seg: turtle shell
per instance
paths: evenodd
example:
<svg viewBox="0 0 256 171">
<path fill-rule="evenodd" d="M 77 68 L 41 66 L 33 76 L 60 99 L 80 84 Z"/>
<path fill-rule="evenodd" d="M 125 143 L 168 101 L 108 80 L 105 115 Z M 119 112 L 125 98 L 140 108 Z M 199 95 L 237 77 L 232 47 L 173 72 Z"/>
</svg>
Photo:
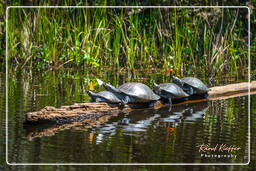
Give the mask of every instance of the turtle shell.
<svg viewBox="0 0 256 171">
<path fill-rule="evenodd" d="M 202 82 L 202 81 L 197 78 L 193 77 L 187 77 L 180 79 L 186 84 L 203 92 L 207 92 L 211 90 Z"/>
<path fill-rule="evenodd" d="M 136 98 L 146 100 L 144 101 L 158 100 L 160 97 L 153 92 L 147 85 L 140 83 L 125 83 L 118 88 L 119 90 L 120 91 L 129 96 L 136 97 Z"/>
<path fill-rule="evenodd" d="M 101 98 L 103 98 L 110 102 L 114 103 L 118 103 L 122 101 L 116 97 L 112 92 L 106 91 L 102 91 L 98 93 L 97 92 L 97 96 Z"/>
<path fill-rule="evenodd" d="M 182 88 L 181 88 L 177 85 L 173 83 L 162 83 L 164 84 L 160 84 L 157 86 L 168 93 L 172 94 L 174 96 L 179 98 L 188 97 L 189 95 L 185 92 L 184 92 Z"/>
</svg>

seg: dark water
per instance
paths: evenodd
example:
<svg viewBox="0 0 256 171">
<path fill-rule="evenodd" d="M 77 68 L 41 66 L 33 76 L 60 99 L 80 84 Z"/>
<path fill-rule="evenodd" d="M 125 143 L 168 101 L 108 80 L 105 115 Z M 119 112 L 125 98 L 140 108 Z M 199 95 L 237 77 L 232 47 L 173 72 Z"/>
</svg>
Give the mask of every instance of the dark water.
<svg viewBox="0 0 256 171">
<path fill-rule="evenodd" d="M 120 112 L 118 116 L 107 117 L 100 123 L 93 127 L 86 125 L 72 125 L 72 123 L 64 125 L 53 125 L 53 124 L 34 126 L 24 126 L 23 121 L 26 112 L 38 110 L 48 105 L 54 106 L 58 106 L 88 101 L 89 99 L 85 92 L 88 90 L 86 74 L 91 78 L 98 76 L 86 73 L 68 71 L 58 72 L 35 73 L 23 71 L 13 72 L 9 75 L 8 118 L 8 161 L 11 163 L 246 163 L 248 160 L 248 96 L 216 101 L 185 105 L 174 106 L 170 112 L 168 107 L 162 108 L 157 110 L 149 109 L 130 112 Z M 127 75 L 127 73 L 114 75 L 105 71 L 104 73 L 98 73 L 99 77 L 106 78 L 115 84 L 120 84 L 126 81 L 139 81 L 152 85 L 152 80 L 157 80 L 157 82 L 169 81 L 169 76 L 165 76 L 151 74 L 145 79 L 140 79 L 146 74 L 140 73 Z M 3 131 L 5 127 L 5 89 L 4 74 L 1 73 L 0 91 L 1 121 L 1 135 L 0 133 L 1 145 L 0 150 L 1 154 L 5 154 L 5 132 Z M 235 146 L 241 149 L 231 152 L 224 151 L 204 152 L 199 152 L 198 145 L 207 144 L 211 147 L 218 145 Z M 241 77 L 238 79 L 225 79 L 224 83 L 236 82 L 242 82 L 246 77 Z M 222 157 L 204 156 L 205 154 L 222 155 Z M 206 82 L 213 85 L 221 84 L 224 82 Z M 252 95 L 251 100 L 255 104 L 256 97 Z M 2 158 L 0 162 L 6 162 Z M 96 86 L 97 90 L 102 89 Z"/>
</svg>

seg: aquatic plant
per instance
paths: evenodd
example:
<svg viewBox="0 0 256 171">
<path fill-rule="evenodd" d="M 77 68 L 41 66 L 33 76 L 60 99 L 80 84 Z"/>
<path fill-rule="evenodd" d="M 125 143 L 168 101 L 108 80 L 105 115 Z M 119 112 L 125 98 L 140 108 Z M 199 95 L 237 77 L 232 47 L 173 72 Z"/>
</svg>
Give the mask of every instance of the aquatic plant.
<svg viewBox="0 0 256 171">
<path fill-rule="evenodd" d="M 218 8 L 204 9 L 191 9 L 169 8 L 171 9 L 157 8 L 152 9 L 144 8 L 136 8 L 132 9 L 126 8 L 111 9 L 101 8 L 57 9 L 19 9 L 11 8 L 9 11 L 9 27 L 8 31 L 9 57 L 10 62 L 21 67 L 30 66 L 37 69 L 69 67 L 73 66 L 94 68 L 106 66 L 112 67 L 118 69 L 124 68 L 128 70 L 147 68 L 163 68 L 163 70 L 173 69 L 177 75 L 191 75 L 200 72 L 213 75 L 226 71 L 232 73 L 238 73 L 238 68 L 246 68 L 248 59 L 247 44 L 247 31 L 246 8 L 236 9 L 222 9 Z M 98 3 L 105 5 L 107 1 L 103 0 Z M 70 5 L 69 1 L 64 5 Z"/>
</svg>

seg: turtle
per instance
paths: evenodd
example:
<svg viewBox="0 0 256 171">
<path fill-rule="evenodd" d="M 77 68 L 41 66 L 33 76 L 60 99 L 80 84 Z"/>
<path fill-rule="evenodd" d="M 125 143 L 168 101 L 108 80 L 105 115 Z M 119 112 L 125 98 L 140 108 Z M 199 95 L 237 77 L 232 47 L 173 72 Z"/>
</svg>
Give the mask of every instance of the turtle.
<svg viewBox="0 0 256 171">
<path fill-rule="evenodd" d="M 208 97 L 208 93 L 210 90 L 202 81 L 197 78 L 193 77 L 189 77 L 181 78 L 181 79 L 177 77 L 173 76 L 173 82 L 178 85 L 187 93 L 191 96 L 192 95 L 199 95 L 205 98 L 207 98 Z"/>
<path fill-rule="evenodd" d="M 87 93 L 91 98 L 91 102 L 99 102 L 114 103 L 112 104 L 117 103 L 121 103 L 121 100 L 112 93 L 113 92 L 107 91 L 102 91 L 97 93 L 91 92 L 93 91 L 88 91 Z"/>
<path fill-rule="evenodd" d="M 154 107 L 155 103 L 160 99 L 160 96 L 156 95 L 148 86 L 142 83 L 135 82 L 127 83 L 122 84 L 121 86 L 117 88 L 113 86 L 98 79 L 97 80 L 99 85 L 103 85 L 106 89 L 114 94 L 120 99 L 122 104 L 128 104 L 132 103 L 136 104 L 141 103 L 145 103 L 149 105 L 149 107 Z"/>
<path fill-rule="evenodd" d="M 184 92 L 182 88 L 181 88 L 177 85 L 173 83 L 166 83 L 158 84 L 154 83 L 154 92 L 162 98 L 162 99 L 167 100 L 167 103 L 172 104 L 173 99 L 174 100 L 178 100 L 182 99 L 186 100 L 189 95 L 185 92 Z"/>
</svg>

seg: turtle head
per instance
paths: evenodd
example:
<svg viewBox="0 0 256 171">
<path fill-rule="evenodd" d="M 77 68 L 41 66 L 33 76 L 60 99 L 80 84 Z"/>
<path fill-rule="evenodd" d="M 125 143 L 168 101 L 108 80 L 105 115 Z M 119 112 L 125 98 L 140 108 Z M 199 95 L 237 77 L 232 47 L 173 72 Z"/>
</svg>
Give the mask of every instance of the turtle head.
<svg viewBox="0 0 256 171">
<path fill-rule="evenodd" d="M 91 97 L 97 96 L 95 95 L 97 94 L 93 92 L 89 90 L 88 92 L 87 90 L 87 94 Z"/>
<path fill-rule="evenodd" d="M 97 94 L 89 90 L 88 92 L 87 90 L 87 93 L 91 98 L 92 99 L 91 102 L 94 102 L 96 97 L 97 97 Z"/>
<path fill-rule="evenodd" d="M 115 95 L 120 93 L 120 91 L 115 87 L 107 83 L 103 83 L 104 88 L 109 91 L 115 94 Z"/>
<path fill-rule="evenodd" d="M 114 92 L 118 90 L 113 86 L 102 81 L 103 80 L 97 79 L 98 84 L 101 86 L 102 86 L 103 84 L 104 88 L 113 93 Z"/>
<path fill-rule="evenodd" d="M 105 89 L 116 95 L 119 99 L 122 99 L 121 92 L 119 91 L 120 90 L 115 87 L 107 83 L 106 83 L 99 79 L 97 79 L 97 81 L 100 86 L 103 85 Z"/>
<path fill-rule="evenodd" d="M 105 83 L 103 85 L 105 88 L 106 89 L 111 92 L 114 93 L 119 92 L 119 90 L 113 86 L 109 84 Z"/>
<path fill-rule="evenodd" d="M 98 83 L 100 86 L 104 84 L 104 82 L 102 80 L 98 79 L 96 79 Z"/>
<path fill-rule="evenodd" d="M 173 82 L 179 86 L 183 87 L 184 83 L 180 78 L 173 76 L 172 75 Z"/>
</svg>

